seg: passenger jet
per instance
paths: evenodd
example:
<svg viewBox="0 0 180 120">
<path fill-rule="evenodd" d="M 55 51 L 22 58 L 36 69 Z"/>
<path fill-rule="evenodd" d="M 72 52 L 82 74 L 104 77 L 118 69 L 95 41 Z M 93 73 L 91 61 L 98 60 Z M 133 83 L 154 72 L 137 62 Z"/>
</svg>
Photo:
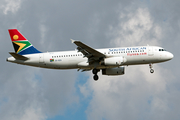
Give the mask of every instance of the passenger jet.
<svg viewBox="0 0 180 120">
<path fill-rule="evenodd" d="M 94 80 L 98 80 L 99 79 L 98 75 L 97 75 L 100 70 L 102 71 L 102 75 L 121 75 L 125 74 L 125 67 L 123 66 L 134 65 L 145 64 L 149 64 L 150 69 L 150 73 L 154 73 L 153 66 L 151 66 L 155 63 L 158 63 L 167 61 L 172 59 L 173 58 L 173 54 L 165 50 L 164 48 L 156 46 L 151 46 L 147 45 L 147 46 L 124 47 L 113 48 L 99 49 L 95 49 L 81 42 L 82 41 L 71 40 L 77 47 L 77 49 L 73 51 L 48 52 L 45 53 L 41 52 L 34 47 L 17 29 L 9 29 L 9 32 L 12 43 L 14 47 L 15 52 L 9 52 L 12 57 L 7 58 L 7 61 L 10 62 L 25 65 L 44 68 L 55 69 L 76 69 L 79 71 L 87 71 L 91 70 L 94 75 Z"/>
</svg>

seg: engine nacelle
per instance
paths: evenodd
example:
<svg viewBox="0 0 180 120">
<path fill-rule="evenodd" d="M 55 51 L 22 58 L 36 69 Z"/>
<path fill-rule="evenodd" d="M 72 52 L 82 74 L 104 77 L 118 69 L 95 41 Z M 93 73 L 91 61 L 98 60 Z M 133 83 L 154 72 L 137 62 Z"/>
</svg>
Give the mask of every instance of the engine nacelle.
<svg viewBox="0 0 180 120">
<path fill-rule="evenodd" d="M 125 67 L 123 66 L 119 67 L 113 68 L 102 69 L 102 74 L 105 75 L 121 75 L 125 74 Z"/>
<path fill-rule="evenodd" d="M 108 58 L 105 58 L 103 62 L 104 65 L 109 65 L 114 66 L 121 65 L 126 62 L 126 59 L 123 57 L 112 57 Z"/>
</svg>

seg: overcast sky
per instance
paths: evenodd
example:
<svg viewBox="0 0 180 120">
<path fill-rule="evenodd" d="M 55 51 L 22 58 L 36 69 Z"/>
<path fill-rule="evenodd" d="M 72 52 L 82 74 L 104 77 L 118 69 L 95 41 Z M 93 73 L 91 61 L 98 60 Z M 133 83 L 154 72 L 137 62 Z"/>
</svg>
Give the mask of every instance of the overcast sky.
<svg viewBox="0 0 180 120">
<path fill-rule="evenodd" d="M 178 0 L 94 0 L 87 1 L 83 0 L 0 0 L 0 57 L 0 64 L 1 68 L 0 77 L 0 116 L 1 120 L 58 120 L 73 119 L 78 120 L 82 119 L 93 120 L 180 120 L 180 81 L 179 66 L 180 24 L 180 1 Z M 6 62 L 6 58 L 11 56 L 7 53 L 14 51 L 8 32 L 9 28 L 16 28 L 21 31 L 24 36 L 39 50 L 43 52 L 52 51 L 73 50 L 77 47 L 71 43 L 70 39 L 80 40 L 93 48 L 120 47 L 143 45 L 153 45 L 162 47 L 174 54 L 174 58 L 170 61 L 154 65 L 155 74 L 150 74 L 148 65 L 130 66 L 126 67 L 125 75 L 112 77 L 108 76 L 103 76 L 99 73 L 100 78 L 96 83 L 91 72 L 77 72 L 77 70 L 53 70 L 24 66 Z"/>
</svg>

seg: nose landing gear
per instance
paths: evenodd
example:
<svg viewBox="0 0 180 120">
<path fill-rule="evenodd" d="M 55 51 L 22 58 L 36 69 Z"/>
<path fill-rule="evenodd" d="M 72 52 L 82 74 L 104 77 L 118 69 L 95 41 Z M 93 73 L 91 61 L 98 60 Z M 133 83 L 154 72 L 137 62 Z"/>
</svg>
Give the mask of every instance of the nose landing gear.
<svg viewBox="0 0 180 120">
<path fill-rule="evenodd" d="M 149 64 L 150 69 L 150 73 L 154 73 L 154 71 L 152 63 Z"/>
<path fill-rule="evenodd" d="M 92 73 L 95 75 L 93 77 L 96 82 L 99 78 L 97 74 L 100 70 L 95 68 L 92 70 Z"/>
</svg>

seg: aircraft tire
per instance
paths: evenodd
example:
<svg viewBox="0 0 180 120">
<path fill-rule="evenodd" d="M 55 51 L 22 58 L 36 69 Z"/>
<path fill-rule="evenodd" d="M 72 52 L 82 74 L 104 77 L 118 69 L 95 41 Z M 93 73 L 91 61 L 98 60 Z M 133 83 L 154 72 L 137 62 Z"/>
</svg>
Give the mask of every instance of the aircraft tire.
<svg viewBox="0 0 180 120">
<path fill-rule="evenodd" d="M 151 68 L 150 73 L 154 73 L 154 70 L 152 69 Z"/>
<path fill-rule="evenodd" d="M 97 74 L 96 73 L 93 77 L 96 82 L 99 78 Z"/>
</svg>

